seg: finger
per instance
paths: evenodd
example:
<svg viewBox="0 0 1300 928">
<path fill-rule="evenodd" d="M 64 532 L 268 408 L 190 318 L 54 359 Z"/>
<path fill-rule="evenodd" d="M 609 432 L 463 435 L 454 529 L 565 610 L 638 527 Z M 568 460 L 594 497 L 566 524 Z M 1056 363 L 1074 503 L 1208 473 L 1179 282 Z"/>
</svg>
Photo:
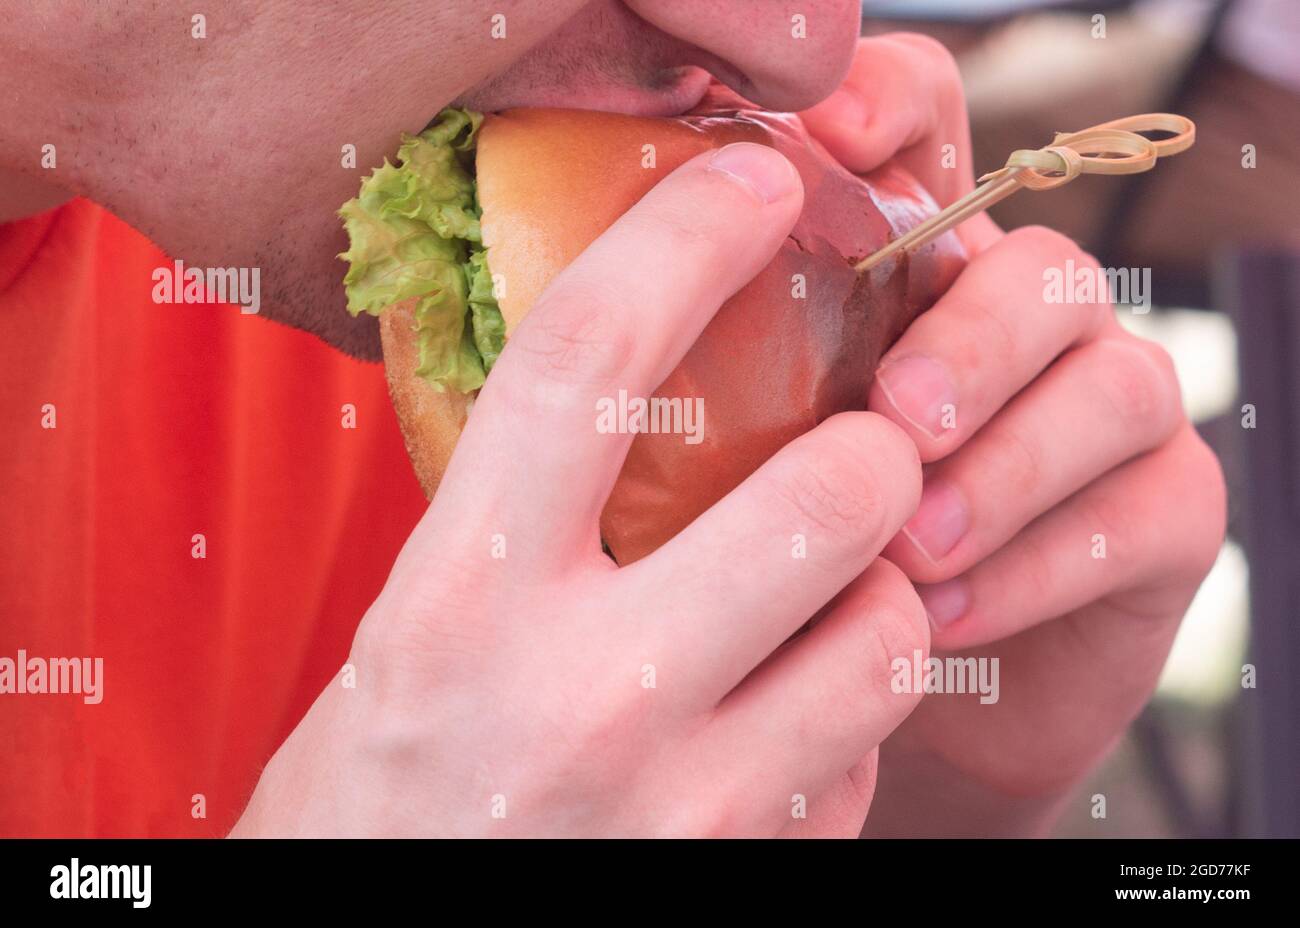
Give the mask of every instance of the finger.
<svg viewBox="0 0 1300 928">
<path fill-rule="evenodd" d="M 927 36 L 904 33 L 860 39 L 850 72 L 840 89 L 820 104 L 800 114 L 808 130 L 842 163 L 859 174 L 869 173 L 893 159 L 921 182 L 941 206 L 947 206 L 974 188 L 973 157 L 963 87 L 954 59 L 944 46 Z M 1004 234 L 986 213 L 979 213 L 955 230 L 970 255 L 979 254 Z"/>
<path fill-rule="evenodd" d="M 1130 596 L 1137 612 L 1159 612 L 1151 604 L 1172 591 L 1181 597 L 1198 583 L 1216 559 L 1224 534 L 1226 492 L 1219 463 L 1188 423 L 1168 443 L 1106 475 L 1019 533 L 1011 542 L 959 578 L 918 588 L 934 626 L 936 648 L 961 649 L 1001 639 L 1105 597 Z"/>
<path fill-rule="evenodd" d="M 867 173 L 892 160 L 904 167 L 929 190 L 943 207 L 973 188 L 973 167 L 968 119 L 960 73 L 952 56 L 942 44 L 924 35 L 900 33 L 860 39 L 850 70 L 840 89 L 820 104 L 799 114 L 807 127 L 837 160 L 856 173 Z"/>
<path fill-rule="evenodd" d="M 732 492 L 654 554 L 621 570 L 629 599 L 643 604 L 654 623 L 632 635 L 639 645 L 652 641 L 661 678 L 667 673 L 681 682 L 679 708 L 689 713 L 713 706 L 774 650 L 866 568 L 914 510 L 919 493 L 920 474 L 914 446 L 893 424 L 869 413 L 841 413 L 789 444 Z"/>
<path fill-rule="evenodd" d="M 597 401 L 625 389 L 630 396 L 648 396 L 678 363 L 720 305 L 770 261 L 801 211 L 802 187 L 798 174 L 783 156 L 758 144 L 738 143 L 698 156 L 669 175 L 557 276 L 512 336 L 478 398 L 444 480 L 449 492 L 438 494 L 424 523 L 478 538 L 488 531 L 513 537 L 511 558 L 534 556 L 550 563 L 569 563 L 583 546 L 598 553 L 598 517 L 634 435 L 601 433 L 596 429 Z M 546 533 L 510 529 L 546 525 Z"/>
<path fill-rule="evenodd" d="M 883 560 L 877 560 L 838 597 L 823 619 L 762 666 L 722 703 L 702 736 L 700 768 L 714 770 L 736 799 L 721 804 L 739 833 L 757 832 L 785 825 L 798 798 L 822 796 L 905 719 L 920 699 L 919 693 L 894 692 L 895 662 L 924 660 L 928 650 L 928 624 L 914 590 L 900 570 Z"/>
<path fill-rule="evenodd" d="M 804 811 L 807 817 L 799 817 L 797 808 L 792 802 L 792 816 L 776 836 L 783 838 L 839 838 L 852 839 L 860 836 L 869 811 L 877 780 L 878 750 L 873 750 L 819 795 L 810 798 Z"/>
<path fill-rule="evenodd" d="M 1184 419 L 1176 376 L 1170 358 L 1160 347 L 1118 331 L 1114 337 L 1104 337 L 1068 353 L 1014 399 L 958 451 L 927 471 L 918 511 L 884 552 L 914 580 L 931 583 L 954 577 L 1005 544 L 1028 523 L 1117 465 L 1168 440 Z"/>
<path fill-rule="evenodd" d="M 918 318 L 881 360 L 869 397 L 869 408 L 896 421 L 916 442 L 923 461 L 931 462 L 952 453 L 1066 349 L 1093 338 L 1111 317 L 1104 293 L 1099 300 L 1065 303 L 1052 301 L 1057 294 L 1045 288 L 1044 273 L 1053 269 L 1096 268 L 1096 262 L 1065 237 L 1038 226 L 1012 231 L 974 260 L 933 308 Z"/>
</svg>

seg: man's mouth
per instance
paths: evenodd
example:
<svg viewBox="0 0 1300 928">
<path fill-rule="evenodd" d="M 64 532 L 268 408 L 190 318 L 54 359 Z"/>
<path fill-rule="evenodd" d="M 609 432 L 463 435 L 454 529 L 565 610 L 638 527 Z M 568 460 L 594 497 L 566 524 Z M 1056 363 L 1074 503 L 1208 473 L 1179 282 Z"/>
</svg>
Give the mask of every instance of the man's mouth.
<svg viewBox="0 0 1300 928">
<path fill-rule="evenodd" d="M 596 83 L 588 82 L 576 87 L 556 85 L 522 87 L 505 92 L 495 89 L 488 89 L 481 93 L 471 93 L 455 102 L 459 105 L 481 111 L 497 111 L 519 107 L 557 107 L 623 113 L 636 116 L 659 117 L 675 116 L 689 111 L 702 100 L 713 78 L 707 70 L 692 64 L 662 69 L 649 81 L 632 84 L 606 82 Z"/>
</svg>

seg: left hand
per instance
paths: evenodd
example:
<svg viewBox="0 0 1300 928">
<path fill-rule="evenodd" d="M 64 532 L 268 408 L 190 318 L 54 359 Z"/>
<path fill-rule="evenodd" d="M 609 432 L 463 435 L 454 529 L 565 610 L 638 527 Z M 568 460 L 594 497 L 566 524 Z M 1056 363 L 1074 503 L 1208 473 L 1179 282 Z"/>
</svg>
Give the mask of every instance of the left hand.
<svg viewBox="0 0 1300 928">
<path fill-rule="evenodd" d="M 1000 658 L 1000 700 L 987 706 L 971 695 L 930 695 L 881 749 L 879 790 L 867 831 L 882 834 L 999 834 L 1044 830 L 1069 789 L 1101 758 L 1150 696 L 1181 618 L 1223 542 L 1226 494 L 1218 462 L 1185 417 L 1171 360 L 1161 347 L 1126 333 L 1103 295 L 1093 303 L 1047 303 L 1044 270 L 1097 267 L 1095 260 L 1062 235 L 1037 226 L 1004 234 L 984 215 L 960 230 L 973 259 L 946 296 L 912 325 L 881 361 L 868 408 L 899 424 L 914 440 L 926 465 L 923 496 L 917 512 L 883 553 L 915 581 L 932 620 L 934 651 Z M 910 169 L 945 205 L 973 187 L 969 138 L 959 76 L 946 49 L 926 37 L 898 35 L 861 40 L 846 86 L 802 117 L 812 133 L 850 169 L 863 174 L 892 157 Z M 941 167 L 942 145 L 956 145 L 957 168 Z"/>
</svg>

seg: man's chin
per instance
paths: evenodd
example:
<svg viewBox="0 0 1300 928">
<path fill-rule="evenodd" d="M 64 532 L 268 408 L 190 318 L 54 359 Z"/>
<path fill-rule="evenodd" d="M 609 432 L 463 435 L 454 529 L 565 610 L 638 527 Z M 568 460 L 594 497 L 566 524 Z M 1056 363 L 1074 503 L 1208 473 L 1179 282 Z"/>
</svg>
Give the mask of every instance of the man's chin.
<svg viewBox="0 0 1300 928">
<path fill-rule="evenodd" d="M 604 111 L 651 117 L 676 116 L 693 109 L 703 98 L 712 79 L 708 71 L 694 66 L 683 66 L 664 70 L 652 85 L 587 85 L 577 88 L 558 85 L 521 87 L 516 89 L 492 88 L 479 93 L 471 92 L 456 101 L 456 105 L 487 112 L 492 112 L 521 107 L 555 107 Z"/>
</svg>

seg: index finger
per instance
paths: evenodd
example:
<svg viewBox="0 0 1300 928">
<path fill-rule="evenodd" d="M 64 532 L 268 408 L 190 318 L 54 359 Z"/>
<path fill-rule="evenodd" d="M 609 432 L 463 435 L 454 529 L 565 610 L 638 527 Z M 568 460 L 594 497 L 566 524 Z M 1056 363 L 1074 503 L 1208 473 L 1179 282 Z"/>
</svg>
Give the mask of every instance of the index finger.
<svg viewBox="0 0 1300 928">
<path fill-rule="evenodd" d="M 597 401 L 625 390 L 629 396 L 649 396 L 676 366 L 720 306 L 771 260 L 800 214 L 803 197 L 799 174 L 781 154 L 760 144 L 735 143 L 691 159 L 658 184 L 554 279 L 513 334 L 478 398 L 437 495 L 418 532 L 431 525 L 480 537 L 518 527 L 511 553 L 567 564 L 584 545 L 597 552 L 598 519 L 634 435 L 600 433 L 596 427 Z"/>
</svg>

